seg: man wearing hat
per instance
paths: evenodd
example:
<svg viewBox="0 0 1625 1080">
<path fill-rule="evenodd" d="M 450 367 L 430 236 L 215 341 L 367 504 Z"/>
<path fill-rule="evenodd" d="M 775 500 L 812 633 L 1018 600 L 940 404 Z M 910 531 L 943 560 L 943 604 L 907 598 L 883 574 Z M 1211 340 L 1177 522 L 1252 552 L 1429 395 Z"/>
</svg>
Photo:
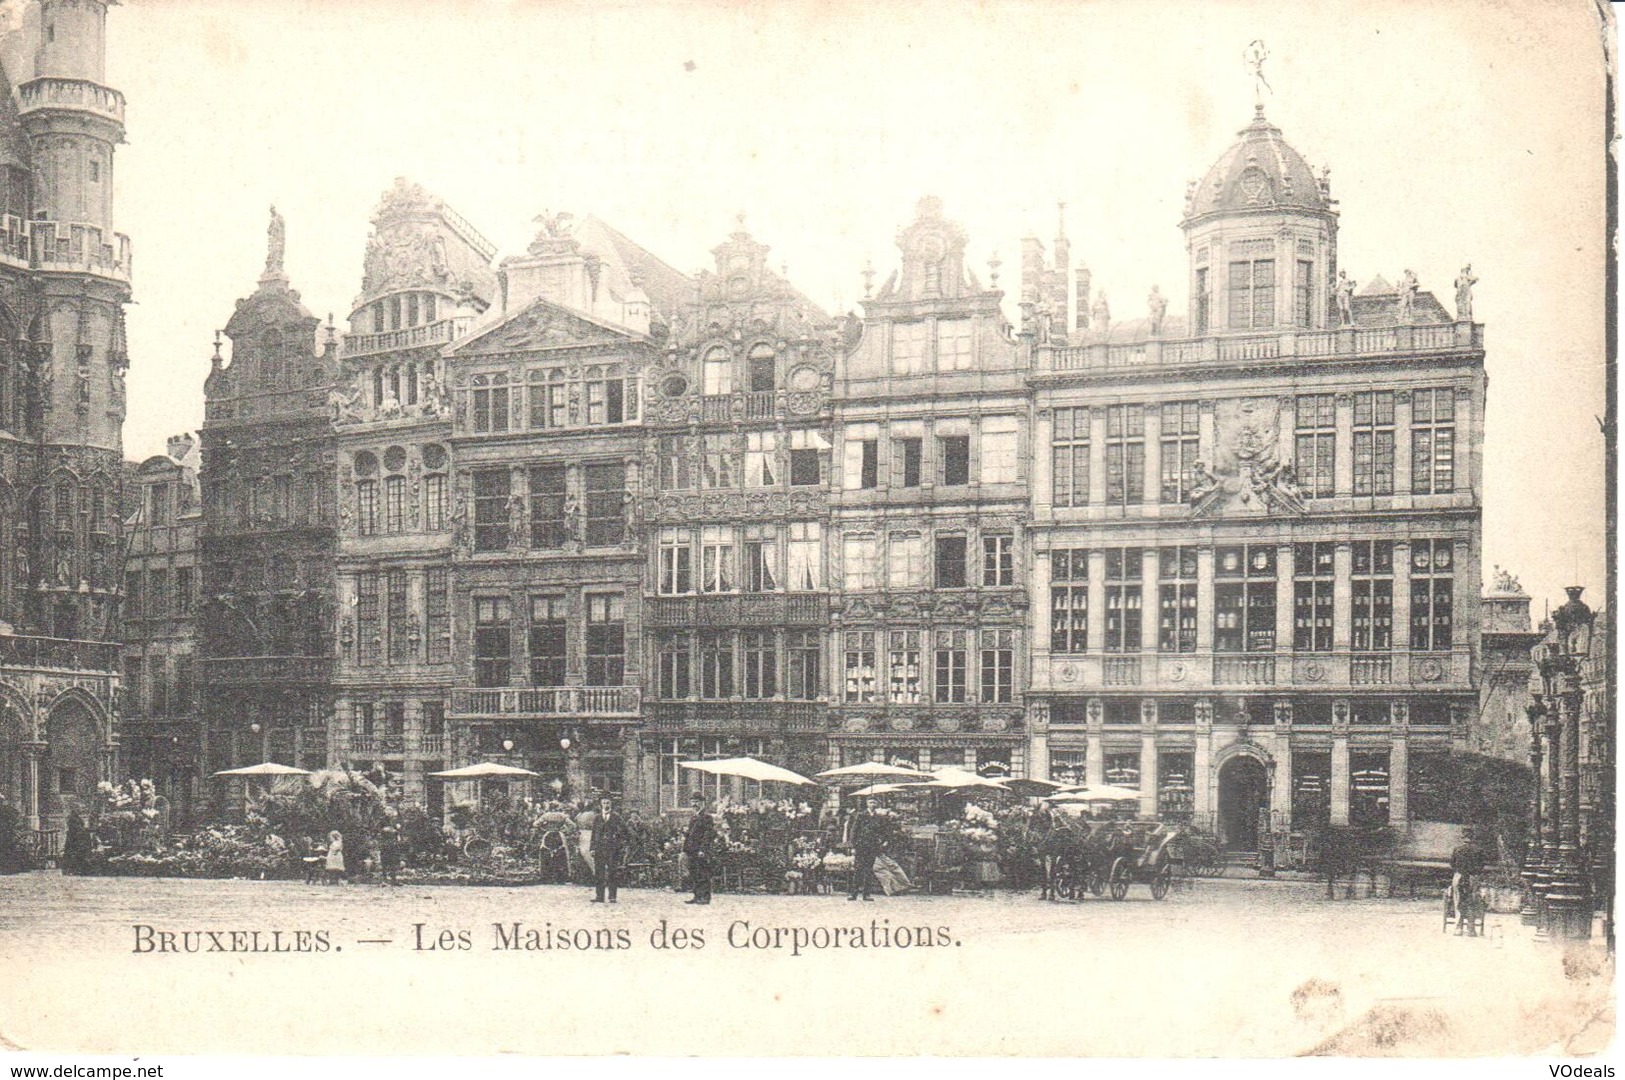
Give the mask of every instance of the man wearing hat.
<svg viewBox="0 0 1625 1080">
<path fill-rule="evenodd" d="M 593 903 L 618 902 L 617 892 L 622 868 L 629 842 L 629 833 L 624 820 L 615 808 L 611 799 L 605 798 L 600 801 L 599 816 L 592 833 L 591 848 L 594 870 L 595 894 Z"/>
</svg>

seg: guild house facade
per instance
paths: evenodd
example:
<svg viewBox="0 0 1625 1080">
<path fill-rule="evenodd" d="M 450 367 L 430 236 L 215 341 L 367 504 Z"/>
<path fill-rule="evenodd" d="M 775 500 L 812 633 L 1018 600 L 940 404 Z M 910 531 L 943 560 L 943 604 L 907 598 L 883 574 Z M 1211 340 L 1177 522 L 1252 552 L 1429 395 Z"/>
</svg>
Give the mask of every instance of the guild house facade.
<svg viewBox="0 0 1625 1080">
<path fill-rule="evenodd" d="M 600 220 L 548 214 L 528 249 L 493 266 L 493 247 L 438 197 L 400 180 L 380 202 L 347 334 L 320 333 L 282 274 L 279 218 L 261 287 L 233 316 L 234 359 L 211 374 L 204 440 L 203 613 L 209 767 L 264 759 L 384 769 L 406 797 L 442 809 L 446 790 L 427 774 L 483 760 L 525 766 L 569 796 L 604 790 L 657 810 L 747 788 L 681 771 L 681 760 L 755 754 L 806 772 L 867 759 L 1111 784 L 1139 791 L 1139 813 L 1213 826 L 1232 847 L 1256 851 L 1270 834 L 1321 823 L 1401 823 L 1422 811 L 1442 756 L 1474 746 L 1481 672 L 1479 580 L 1483 346 L 1464 269 L 1451 313 L 1408 272 L 1358 288 L 1337 257 L 1338 212 L 1330 190 L 1260 111 L 1186 197 L 1187 317 L 1153 288 L 1144 317 L 1118 321 L 1066 237 L 1022 242 L 1019 327 L 1006 321 L 995 258 L 983 281 L 966 263 L 967 235 L 935 198 L 923 198 L 898 236 L 900 266 L 851 316 L 830 317 L 768 266 L 769 248 L 741 226 L 713 250 L 711 268 L 684 275 Z"/>
<path fill-rule="evenodd" d="M 1142 816 L 1195 819 L 1233 847 L 1256 851 L 1266 829 L 1408 821 L 1408 797 L 1442 756 L 1466 746 L 1477 709 L 1481 448 L 1485 385 L 1481 328 L 1470 320 L 1470 274 L 1465 271 L 1454 317 L 1406 273 L 1397 287 L 1378 279 L 1357 292 L 1337 256 L 1338 215 L 1326 175 L 1317 176 L 1260 110 L 1238 139 L 1187 192 L 1184 221 L 1191 314 L 1184 326 L 1164 317 L 1166 304 L 1153 294 L 1147 320 L 1114 324 L 1102 297 L 1087 324 L 1067 328 L 1063 310 L 1033 320 L 1033 571 L 1028 579 L 1035 626 L 1029 719 L 1032 772 L 1138 788 Z"/>
<path fill-rule="evenodd" d="M 0 792 L 49 851 L 59 844 L 67 811 L 118 772 L 119 608 L 123 583 L 122 441 L 127 367 L 123 307 L 130 300 L 131 242 L 113 229 L 114 148 L 124 140 L 124 97 L 103 83 L 108 0 L 42 0 L 21 7 L 21 25 L 0 44 L 4 68 L 0 99 Z"/>
</svg>

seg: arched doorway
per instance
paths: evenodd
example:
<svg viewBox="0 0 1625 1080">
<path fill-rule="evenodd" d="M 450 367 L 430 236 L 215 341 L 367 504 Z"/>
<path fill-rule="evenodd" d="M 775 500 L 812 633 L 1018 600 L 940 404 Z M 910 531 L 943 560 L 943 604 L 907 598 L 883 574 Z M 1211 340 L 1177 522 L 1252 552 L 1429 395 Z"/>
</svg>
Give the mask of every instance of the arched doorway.
<svg viewBox="0 0 1625 1080">
<path fill-rule="evenodd" d="M 14 809 L 25 815 L 30 812 L 27 805 L 27 763 L 22 744 L 27 740 L 27 731 L 17 709 L 8 701 L 0 698 L 0 796 L 6 799 Z"/>
<path fill-rule="evenodd" d="M 1242 754 L 1232 758 L 1219 769 L 1218 821 L 1220 841 L 1227 850 L 1253 852 L 1259 850 L 1259 828 L 1261 811 L 1267 812 L 1269 805 L 1268 777 L 1265 763 L 1253 756 Z"/>
<path fill-rule="evenodd" d="M 99 778 L 99 754 L 101 742 L 95 718 L 84 704 L 70 699 L 62 702 L 53 709 L 46 723 L 47 753 L 41 769 L 42 812 L 57 815 L 66 813 L 70 797 L 79 808 L 87 807 L 94 795 Z"/>
</svg>

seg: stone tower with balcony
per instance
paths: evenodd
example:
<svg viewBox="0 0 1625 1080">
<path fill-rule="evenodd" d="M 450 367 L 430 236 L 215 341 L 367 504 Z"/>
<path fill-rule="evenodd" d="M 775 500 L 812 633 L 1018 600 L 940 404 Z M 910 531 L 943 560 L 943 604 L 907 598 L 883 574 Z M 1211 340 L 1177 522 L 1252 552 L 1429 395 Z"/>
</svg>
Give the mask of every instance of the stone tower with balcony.
<svg viewBox="0 0 1625 1080">
<path fill-rule="evenodd" d="M 102 84 L 108 0 L 43 0 L 26 8 L 18 35 L 0 45 L 7 64 L 0 102 L 0 794 L 14 802 L 47 848 L 56 843 L 66 810 L 114 772 L 117 734 L 116 669 L 121 567 L 122 425 L 125 413 L 126 354 L 123 308 L 130 298 L 129 241 L 112 228 L 112 165 L 124 132 L 123 96 Z"/>
</svg>

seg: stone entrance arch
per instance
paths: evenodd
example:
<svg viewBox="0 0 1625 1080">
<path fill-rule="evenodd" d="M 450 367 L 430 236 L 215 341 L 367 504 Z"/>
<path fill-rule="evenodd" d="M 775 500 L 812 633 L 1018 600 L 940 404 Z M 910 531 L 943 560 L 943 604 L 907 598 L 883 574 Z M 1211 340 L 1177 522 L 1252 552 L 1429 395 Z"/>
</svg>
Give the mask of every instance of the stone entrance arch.
<svg viewBox="0 0 1625 1080">
<path fill-rule="evenodd" d="M 1261 820 L 1268 827 L 1270 800 L 1269 766 L 1265 759 L 1252 753 L 1238 752 L 1221 763 L 1217 771 L 1218 786 L 1217 823 L 1219 840 L 1227 850 L 1255 852 L 1259 850 Z"/>
<path fill-rule="evenodd" d="M 81 808 L 89 805 L 99 780 L 102 743 L 98 720 L 86 704 L 72 697 L 58 701 L 47 718 L 45 732 L 47 747 L 40 767 L 41 811 L 54 817 L 65 814 L 71 800 Z"/>
<path fill-rule="evenodd" d="M 29 780 L 28 761 L 25 745 L 29 740 L 29 729 L 23 713 L 16 704 L 5 695 L 0 695 L 0 795 L 20 814 L 29 815 L 28 784 Z"/>
</svg>

